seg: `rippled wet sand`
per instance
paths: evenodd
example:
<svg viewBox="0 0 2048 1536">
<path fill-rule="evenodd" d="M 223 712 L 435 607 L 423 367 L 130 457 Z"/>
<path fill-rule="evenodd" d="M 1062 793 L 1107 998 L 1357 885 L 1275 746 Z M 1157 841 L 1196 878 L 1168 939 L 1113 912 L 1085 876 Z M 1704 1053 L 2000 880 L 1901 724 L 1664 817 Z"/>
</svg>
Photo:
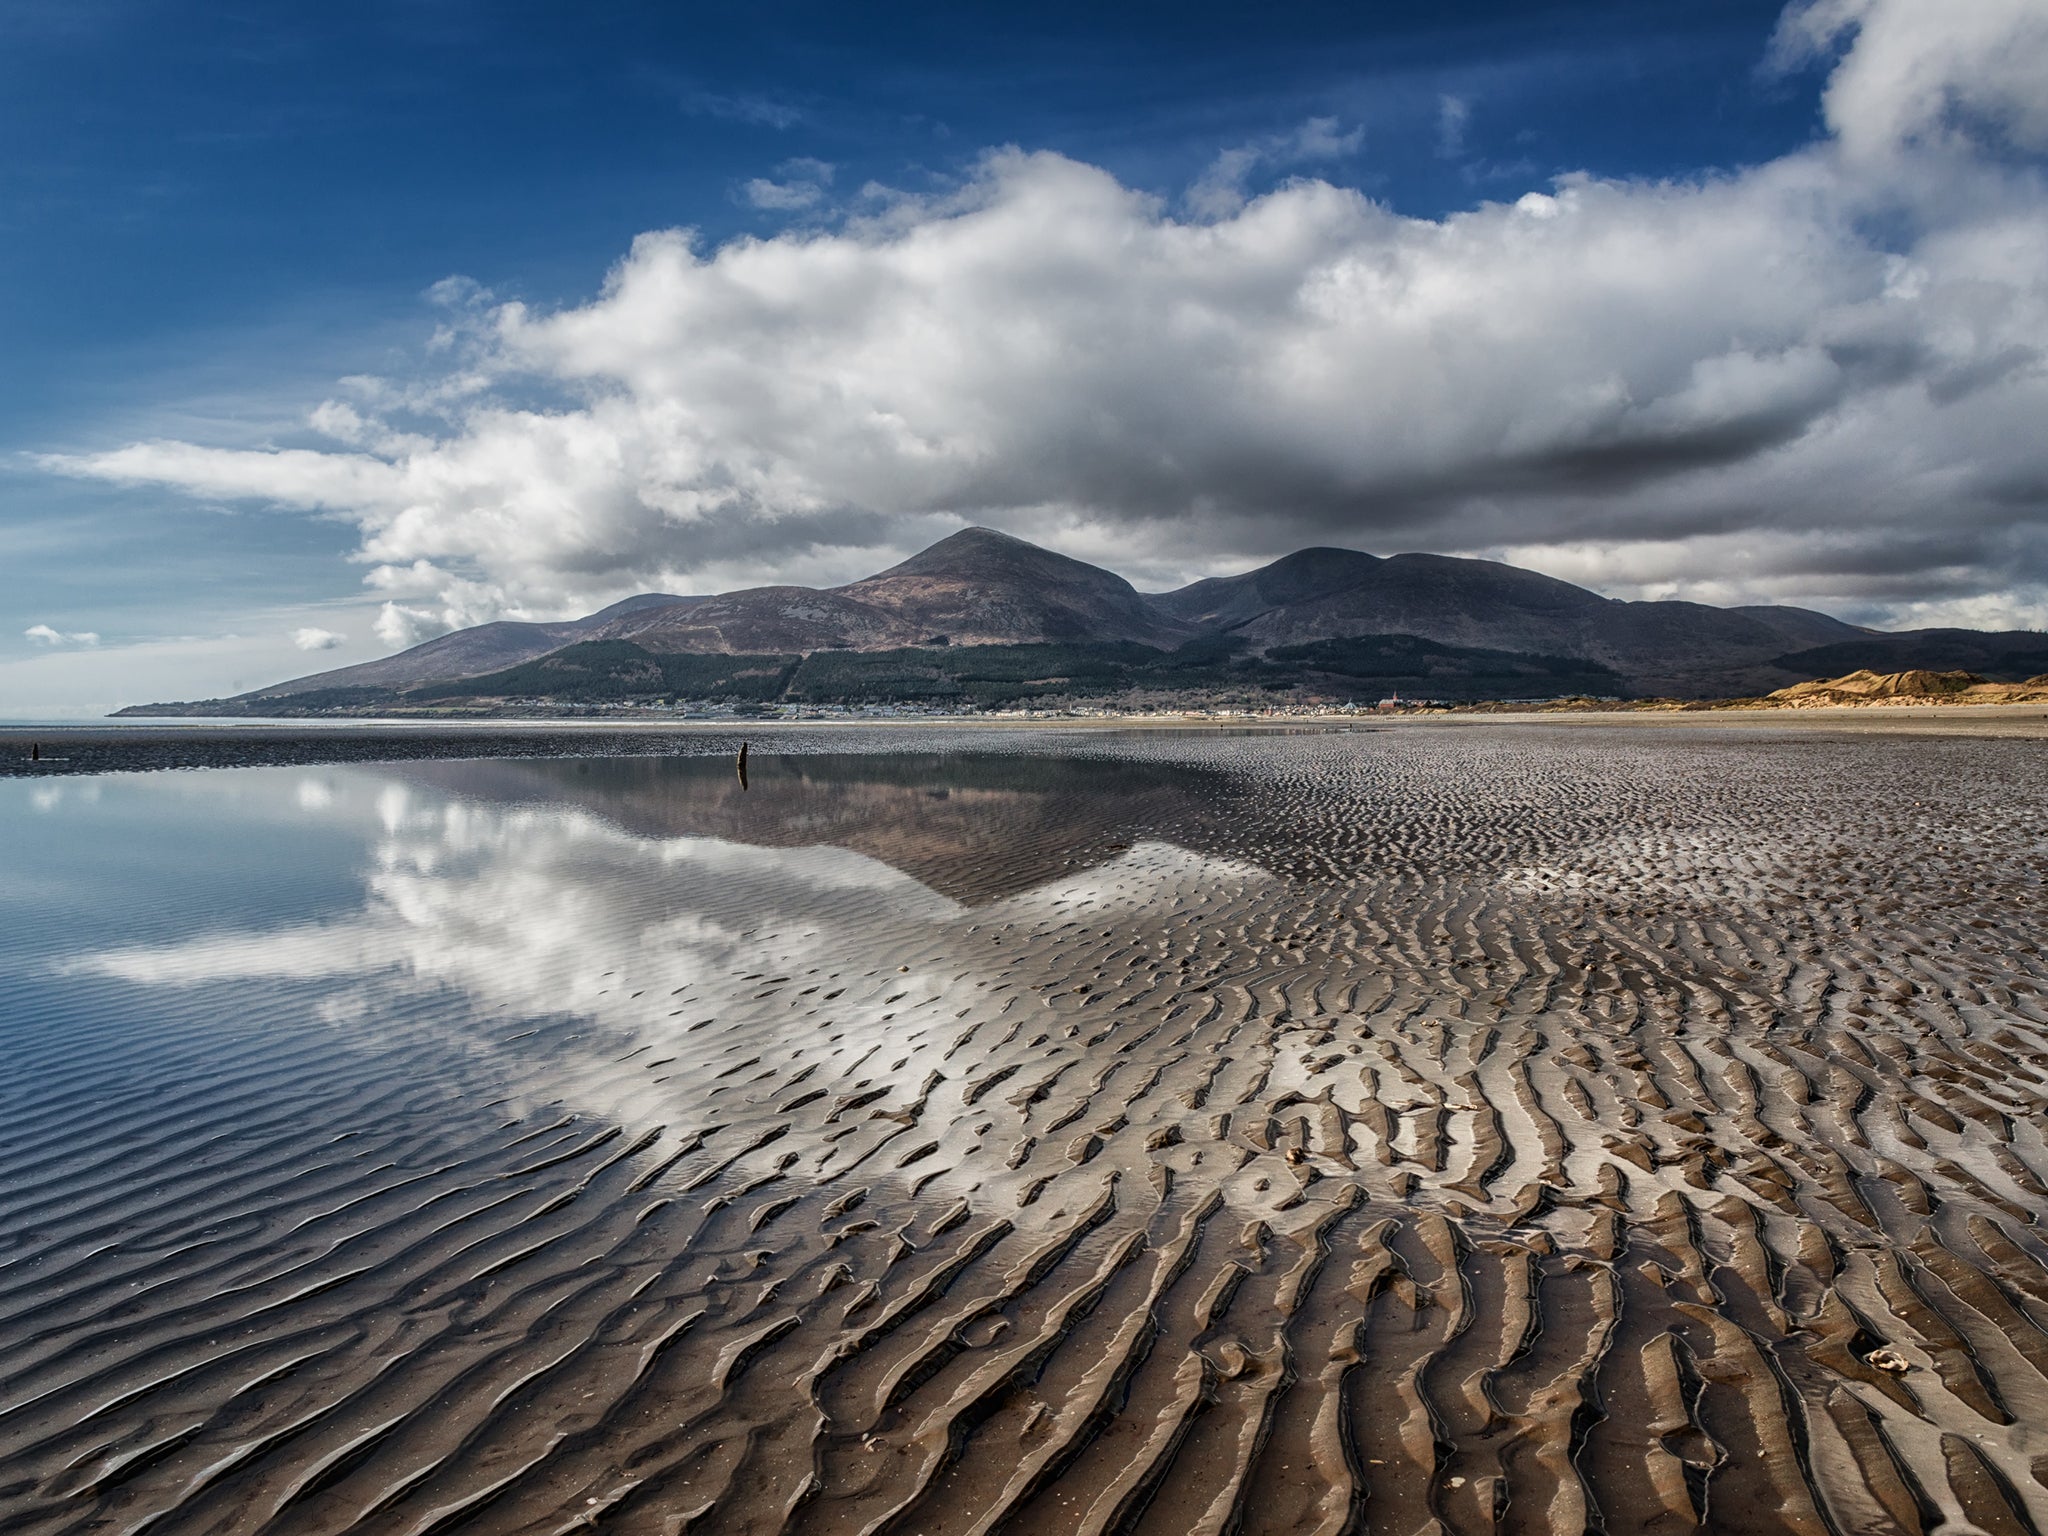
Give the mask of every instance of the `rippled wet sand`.
<svg viewBox="0 0 2048 1536">
<path fill-rule="evenodd" d="M 44 883 L 0 899 L 0 1047 L 0 1527 L 10 1532 L 1578 1532 L 2024 1532 L 2048 1528 L 2048 1000 L 2041 988 L 2048 761 L 2042 742 L 1469 727 L 1282 736 L 942 737 L 930 752 L 757 754 L 744 793 L 722 759 L 609 759 L 258 770 L 1 785 L 0 823 Z"/>
</svg>

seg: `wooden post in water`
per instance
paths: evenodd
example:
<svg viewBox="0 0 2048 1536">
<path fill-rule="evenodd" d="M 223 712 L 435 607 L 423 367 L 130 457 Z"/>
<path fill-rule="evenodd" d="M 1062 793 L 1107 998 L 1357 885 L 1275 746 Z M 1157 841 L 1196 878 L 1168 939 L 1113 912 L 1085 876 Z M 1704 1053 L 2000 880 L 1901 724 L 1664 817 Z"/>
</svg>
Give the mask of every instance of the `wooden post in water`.
<svg viewBox="0 0 2048 1536">
<path fill-rule="evenodd" d="M 31 754 L 31 761 L 40 761 L 40 750 L 39 743 L 32 743 Z"/>
<path fill-rule="evenodd" d="M 748 744 L 744 739 L 737 755 L 737 774 L 740 786 L 744 792 L 748 786 L 747 766 L 748 750 Z"/>
</svg>

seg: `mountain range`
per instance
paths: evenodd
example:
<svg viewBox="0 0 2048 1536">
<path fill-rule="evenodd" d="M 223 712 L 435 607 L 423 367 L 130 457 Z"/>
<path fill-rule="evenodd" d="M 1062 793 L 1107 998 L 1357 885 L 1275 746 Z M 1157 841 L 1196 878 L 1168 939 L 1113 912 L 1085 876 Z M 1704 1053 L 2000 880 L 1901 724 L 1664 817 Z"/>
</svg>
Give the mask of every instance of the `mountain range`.
<svg viewBox="0 0 2048 1536">
<path fill-rule="evenodd" d="M 1306 548 L 1254 570 L 1149 595 L 1109 571 L 989 529 L 968 528 L 879 574 L 829 590 L 775 585 L 712 595 L 641 594 L 573 622 L 495 622 L 441 636 L 400 653 L 199 705 L 146 705 L 123 713 L 258 713 L 530 698 L 597 701 L 660 697 L 775 699 L 950 698 L 988 702 L 1055 694 L 1261 690 L 1357 697 L 1387 688 L 1460 697 L 1545 696 L 1571 692 L 1698 697 L 1753 693 L 1849 669 L 1959 668 L 2013 680 L 2048 670 L 2048 634 L 1957 630 L 1872 631 L 1808 609 L 1778 606 L 1720 607 L 1677 600 L 1621 601 L 1503 562 L 1420 554 L 1380 557 L 1341 548 Z"/>
</svg>

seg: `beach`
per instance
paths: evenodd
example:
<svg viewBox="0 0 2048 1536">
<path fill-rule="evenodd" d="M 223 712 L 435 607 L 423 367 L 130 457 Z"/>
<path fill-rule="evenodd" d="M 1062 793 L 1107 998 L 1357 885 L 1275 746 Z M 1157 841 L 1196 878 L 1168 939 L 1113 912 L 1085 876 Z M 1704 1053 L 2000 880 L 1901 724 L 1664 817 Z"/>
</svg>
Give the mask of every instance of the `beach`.
<svg viewBox="0 0 2048 1536">
<path fill-rule="evenodd" d="M 46 769 L 1 737 L 0 823 L 20 859 L 4 908 L 0 1178 L 0 1527 L 36 1532 L 1212 1532 L 2017 1532 L 2048 1530 L 2048 876 L 2048 722 L 2040 709 L 1471 717 L 1205 729 L 957 726 L 39 729 Z"/>
</svg>

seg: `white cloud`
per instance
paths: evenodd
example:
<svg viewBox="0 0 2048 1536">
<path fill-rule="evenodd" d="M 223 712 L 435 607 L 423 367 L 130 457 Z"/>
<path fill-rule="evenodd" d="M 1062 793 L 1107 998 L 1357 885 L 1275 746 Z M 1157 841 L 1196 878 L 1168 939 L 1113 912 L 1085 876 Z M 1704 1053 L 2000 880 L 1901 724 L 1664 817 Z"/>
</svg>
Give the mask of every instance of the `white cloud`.
<svg viewBox="0 0 2048 1536">
<path fill-rule="evenodd" d="M 2035 0 L 1964 0 L 1935 5 L 1923 0 L 1799 0 L 1786 11 L 1773 42 L 1774 59 L 1782 68 L 1824 53 L 1851 37 L 1854 41 L 1829 80 L 1823 103 L 1828 124 L 1845 151 L 1863 157 L 1888 157 L 1910 143 L 1955 143 L 1986 134 L 2037 151 L 2048 144 L 2048 7 Z"/>
<path fill-rule="evenodd" d="M 1441 158 L 1454 159 L 1463 154 L 1465 133 L 1470 117 L 1470 105 L 1463 98 L 1450 94 L 1442 94 L 1439 99 L 1437 143 L 1437 153 Z"/>
<path fill-rule="evenodd" d="M 447 373 L 409 386 L 357 386 L 313 423 L 334 446 L 257 452 L 164 441 L 45 462 L 73 473 L 336 514 L 357 524 L 387 645 L 494 617 L 559 617 L 631 590 L 854 577 L 965 521 L 991 522 L 1083 552 L 1136 551 L 1195 575 L 1309 542 L 1464 551 L 1515 550 L 1536 565 L 1631 568 L 1626 586 L 1838 597 L 1868 617 L 1983 599 L 2017 613 L 2048 574 L 2048 281 L 2048 188 L 2011 148 L 2041 142 L 2048 60 L 2038 1 L 1929 9 L 1902 0 L 1818 0 L 1787 15 L 1776 54 L 1833 48 L 1825 140 L 1744 171 L 1657 183 L 1579 175 L 1440 219 L 1405 218 L 1355 191 L 1304 178 L 1248 198 L 1255 172 L 1350 154 L 1359 140 L 1330 119 L 1226 154 L 1189 196 L 1190 217 L 1092 167 L 1057 155 L 996 151 L 954 192 L 864 199 L 871 214 L 706 251 L 684 230 L 642 235 L 590 302 L 548 313 L 463 290 L 441 335 Z"/>
<path fill-rule="evenodd" d="M 387 602 L 381 606 L 373 626 L 374 632 L 381 641 L 393 649 L 408 648 L 436 635 L 447 632 L 455 626 L 433 609 Z"/>
<path fill-rule="evenodd" d="M 315 626 L 303 626 L 292 631 L 292 643 L 301 651 L 322 651 L 337 648 L 346 642 L 346 635 Z"/>
<path fill-rule="evenodd" d="M 1334 117 L 1311 118 L 1294 131 L 1269 137 L 1222 151 L 1185 194 L 1189 209 L 1200 218 L 1221 219 L 1236 214 L 1247 203 L 1249 179 L 1262 168 L 1279 168 L 1332 161 L 1356 153 L 1363 141 L 1363 129 L 1342 130 Z"/>
<path fill-rule="evenodd" d="M 99 643 L 100 635 L 93 631 L 61 632 L 46 624 L 38 623 L 24 630 L 24 636 L 32 642 L 44 646 L 78 645 L 85 646 L 95 646 Z"/>
<path fill-rule="evenodd" d="M 767 211 L 798 211 L 815 206 L 825 198 L 835 173 L 835 167 L 829 163 L 809 157 L 800 157 L 785 162 L 776 169 L 781 181 L 764 178 L 750 179 L 743 188 L 743 196 L 750 206 Z"/>
<path fill-rule="evenodd" d="M 778 183 L 764 178 L 748 180 L 743 190 L 746 201 L 754 208 L 769 211 L 795 211 L 813 206 L 823 197 L 823 189 L 815 183 L 807 182 Z"/>
</svg>

